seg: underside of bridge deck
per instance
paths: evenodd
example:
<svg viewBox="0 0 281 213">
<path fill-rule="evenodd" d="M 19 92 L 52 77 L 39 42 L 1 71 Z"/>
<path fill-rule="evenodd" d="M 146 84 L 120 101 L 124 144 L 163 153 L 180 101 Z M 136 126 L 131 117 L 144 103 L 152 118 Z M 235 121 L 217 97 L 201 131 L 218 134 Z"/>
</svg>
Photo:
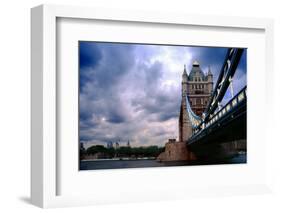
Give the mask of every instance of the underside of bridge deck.
<svg viewBox="0 0 281 213">
<path fill-rule="evenodd" d="M 246 129 L 247 121 L 247 115 L 246 102 L 243 104 L 237 109 L 223 118 L 221 121 L 217 122 L 213 125 L 203 130 L 196 136 L 187 141 L 187 145 L 193 149 L 195 149 L 198 147 L 203 145 L 218 144 L 230 142 L 237 140 L 245 139 L 246 141 L 247 127 Z"/>
</svg>

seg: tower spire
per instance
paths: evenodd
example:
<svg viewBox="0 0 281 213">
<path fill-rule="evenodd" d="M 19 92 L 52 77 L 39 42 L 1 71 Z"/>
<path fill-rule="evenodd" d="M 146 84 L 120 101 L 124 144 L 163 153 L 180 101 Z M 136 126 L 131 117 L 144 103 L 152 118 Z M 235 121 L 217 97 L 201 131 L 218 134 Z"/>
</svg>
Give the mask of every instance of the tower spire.
<svg viewBox="0 0 281 213">
<path fill-rule="evenodd" d="M 183 75 L 187 75 L 186 69 L 186 65 L 184 63 L 184 70 Z"/>
<path fill-rule="evenodd" d="M 186 83 L 188 79 L 188 76 L 186 70 L 186 66 L 184 63 L 184 70 L 182 76 L 182 82 L 185 82 Z"/>
<path fill-rule="evenodd" d="M 182 96 L 186 96 L 187 92 L 188 76 L 186 70 L 186 66 L 184 63 L 184 71 L 182 75 Z"/>
<path fill-rule="evenodd" d="M 212 75 L 211 69 L 209 64 L 208 69 L 208 75 Z"/>
</svg>

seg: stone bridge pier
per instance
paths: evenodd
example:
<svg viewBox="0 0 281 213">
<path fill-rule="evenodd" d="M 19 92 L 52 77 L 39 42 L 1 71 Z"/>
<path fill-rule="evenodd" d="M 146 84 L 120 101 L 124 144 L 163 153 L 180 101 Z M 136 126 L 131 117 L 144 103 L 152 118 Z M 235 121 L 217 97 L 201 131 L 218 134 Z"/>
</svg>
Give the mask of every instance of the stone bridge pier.
<svg viewBox="0 0 281 213">
<path fill-rule="evenodd" d="M 169 140 L 165 145 L 165 151 L 160 154 L 157 158 L 158 161 L 187 161 L 196 160 L 196 158 L 194 154 L 190 151 L 189 151 L 185 142 L 180 142 L 175 140 L 177 139 L 169 139 Z"/>
</svg>

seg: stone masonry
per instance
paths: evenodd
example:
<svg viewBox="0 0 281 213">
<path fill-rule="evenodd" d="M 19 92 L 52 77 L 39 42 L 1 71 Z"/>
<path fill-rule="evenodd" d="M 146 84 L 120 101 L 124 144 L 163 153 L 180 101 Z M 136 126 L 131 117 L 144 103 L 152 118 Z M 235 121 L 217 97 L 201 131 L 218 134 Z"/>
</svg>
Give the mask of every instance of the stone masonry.
<svg viewBox="0 0 281 213">
<path fill-rule="evenodd" d="M 187 146 L 186 148 L 186 143 L 182 142 L 178 142 L 174 139 L 170 139 L 168 143 L 165 144 L 165 152 L 163 152 L 158 156 L 157 160 L 161 162 L 162 161 L 186 161 L 195 160 L 196 158 L 192 152 L 188 151 Z"/>
</svg>

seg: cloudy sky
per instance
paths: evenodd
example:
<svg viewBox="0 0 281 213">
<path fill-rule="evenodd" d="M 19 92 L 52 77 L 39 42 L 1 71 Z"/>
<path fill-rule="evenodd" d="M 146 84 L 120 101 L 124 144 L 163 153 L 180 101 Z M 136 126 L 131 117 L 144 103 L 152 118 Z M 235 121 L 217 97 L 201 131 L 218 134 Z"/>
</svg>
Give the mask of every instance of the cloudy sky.
<svg viewBox="0 0 281 213">
<path fill-rule="evenodd" d="M 86 147 L 93 144 L 105 144 L 109 141 L 115 141 L 119 140 L 125 144 L 129 140 L 133 146 L 163 145 L 167 142 L 168 138 L 178 138 L 178 119 L 181 97 L 181 76 L 183 72 L 183 68 L 185 63 L 188 74 L 195 59 L 199 62 L 202 70 L 206 73 L 209 65 L 214 76 L 214 83 L 215 83 L 228 48 L 200 47 L 135 44 L 105 43 L 99 42 L 87 42 L 81 41 L 79 44 L 80 103 L 80 142 L 84 142 Z M 234 78 L 234 92 L 238 92 L 246 83 L 246 50 L 243 55 Z M 225 102 L 230 98 L 229 90 L 226 95 Z"/>
</svg>

